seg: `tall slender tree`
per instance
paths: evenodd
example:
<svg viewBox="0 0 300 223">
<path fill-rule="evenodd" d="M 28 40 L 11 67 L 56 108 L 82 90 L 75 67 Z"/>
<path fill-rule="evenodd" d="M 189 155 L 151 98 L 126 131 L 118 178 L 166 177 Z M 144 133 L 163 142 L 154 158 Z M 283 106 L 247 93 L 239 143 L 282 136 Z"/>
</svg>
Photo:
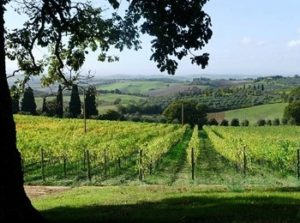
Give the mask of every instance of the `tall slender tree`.
<svg viewBox="0 0 300 223">
<path fill-rule="evenodd" d="M 43 97 L 42 109 L 42 113 L 43 113 L 47 114 L 48 112 L 47 104 L 46 99 L 46 97 Z"/>
<path fill-rule="evenodd" d="M 69 110 L 70 116 L 74 118 L 78 117 L 81 113 L 81 103 L 79 94 L 78 87 L 75 83 L 72 87 L 71 96 L 69 104 Z"/>
<path fill-rule="evenodd" d="M 61 85 L 59 85 L 57 94 L 56 99 L 56 115 L 61 118 L 62 116 L 63 118 L 63 96 L 62 89 Z"/>
<path fill-rule="evenodd" d="M 36 107 L 37 107 L 35 101 L 33 90 L 31 87 L 29 87 L 25 89 L 23 97 L 21 101 L 21 111 L 26 112 L 27 112 L 34 115 L 37 114 Z"/>
<path fill-rule="evenodd" d="M 91 117 L 92 116 L 97 116 L 98 114 L 98 112 L 96 102 L 96 94 L 97 92 L 95 87 L 91 86 L 89 86 L 85 94 L 85 113 L 87 118 Z"/>
<path fill-rule="evenodd" d="M 20 94 L 18 88 L 14 85 L 12 85 L 11 89 L 10 89 L 12 101 L 12 110 L 13 114 L 15 114 L 19 112 L 20 111 L 19 102 L 20 98 Z"/>
<path fill-rule="evenodd" d="M 41 216 L 32 206 L 24 190 L 20 154 L 17 149 L 16 142 L 16 130 L 12 110 L 12 103 L 6 73 L 5 54 L 11 59 L 18 61 L 19 69 L 23 71 L 24 81 L 29 80 L 31 75 L 47 74 L 42 80 L 44 85 L 59 81 L 68 86 L 72 85 L 72 82 L 78 78 L 77 74 L 69 78 L 65 72 L 65 66 L 77 72 L 85 60 L 86 49 L 101 50 L 98 59 L 102 61 L 112 61 L 119 58 L 108 55 L 108 51 L 112 46 L 122 51 L 124 47 L 140 49 L 139 31 L 153 37 L 152 45 L 153 53 L 150 60 L 155 61 L 159 69 L 174 75 L 178 65 L 177 61 L 203 48 L 212 36 L 210 17 L 203 10 L 203 6 L 209 0 L 183 0 L 179 1 L 169 0 L 135 0 L 129 1 L 128 9 L 123 17 L 114 12 L 107 20 L 103 18 L 103 10 L 92 6 L 89 1 L 55 0 L 30 1 L 28 0 L 18 1 L 19 5 L 24 9 L 19 11 L 27 14 L 29 20 L 24 22 L 24 27 L 8 34 L 5 42 L 4 14 L 6 6 L 11 0 L 0 0 L 0 133 L 0 141 L 1 145 L 0 154 L 0 222 L 43 222 Z M 204 68 L 208 62 L 209 55 L 205 53 L 201 55 L 191 55 L 191 62 L 200 65 Z M 36 60 L 33 50 L 36 45 L 50 50 L 47 58 Z M 116 10 L 120 5 L 118 0 L 107 0 Z"/>
</svg>

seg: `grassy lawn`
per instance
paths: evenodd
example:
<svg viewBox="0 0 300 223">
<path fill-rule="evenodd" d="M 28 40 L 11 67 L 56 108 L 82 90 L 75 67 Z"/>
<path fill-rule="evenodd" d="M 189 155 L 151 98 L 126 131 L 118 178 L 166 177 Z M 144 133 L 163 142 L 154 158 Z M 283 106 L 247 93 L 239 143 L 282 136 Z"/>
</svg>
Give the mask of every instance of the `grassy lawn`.
<svg viewBox="0 0 300 223">
<path fill-rule="evenodd" d="M 240 193 L 232 192 L 217 191 L 214 189 L 199 187 L 179 187 L 157 186 L 118 186 L 116 187 L 87 187 L 75 188 L 69 191 L 46 197 L 33 199 L 34 206 L 51 222 L 157 222 L 192 222 L 225 223 L 295 223 L 300 221 L 300 192 L 265 192 L 253 191 Z"/>
<path fill-rule="evenodd" d="M 256 124 L 257 120 L 262 119 L 268 120 L 268 119 L 272 120 L 276 118 L 282 119 L 284 111 L 284 108 L 288 105 L 285 103 L 275 103 L 277 104 L 272 104 L 256 106 L 248 108 L 233 110 L 225 112 L 225 117 L 228 121 L 234 118 L 238 118 L 241 121 L 245 119 L 249 120 L 251 124 Z"/>
</svg>

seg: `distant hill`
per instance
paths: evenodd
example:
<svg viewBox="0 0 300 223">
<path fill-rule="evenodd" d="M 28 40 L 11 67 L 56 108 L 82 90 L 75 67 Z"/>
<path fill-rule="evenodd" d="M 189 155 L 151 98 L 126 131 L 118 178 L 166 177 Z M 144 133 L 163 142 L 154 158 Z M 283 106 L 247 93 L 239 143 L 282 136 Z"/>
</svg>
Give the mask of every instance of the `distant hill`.
<svg viewBox="0 0 300 223">
<path fill-rule="evenodd" d="M 226 119 L 230 121 L 234 118 L 238 118 L 241 121 L 246 119 L 249 120 L 250 124 L 252 125 L 256 123 L 258 119 L 272 120 L 276 118 L 282 119 L 285 107 L 287 106 L 287 103 L 277 103 L 275 104 L 270 104 L 255 106 L 247 108 L 240 109 L 223 112 L 213 113 L 209 114 L 209 118 L 215 117 L 213 118 L 215 118 L 219 121 L 225 118 Z"/>
<path fill-rule="evenodd" d="M 183 82 L 177 82 L 170 80 L 162 79 L 160 80 L 122 80 L 114 81 L 111 83 L 109 83 L 97 85 L 97 89 L 100 90 L 113 90 L 117 89 L 124 93 L 136 94 L 149 95 L 151 92 L 156 91 L 160 91 L 164 90 L 164 91 L 174 86 L 181 86 Z"/>
</svg>

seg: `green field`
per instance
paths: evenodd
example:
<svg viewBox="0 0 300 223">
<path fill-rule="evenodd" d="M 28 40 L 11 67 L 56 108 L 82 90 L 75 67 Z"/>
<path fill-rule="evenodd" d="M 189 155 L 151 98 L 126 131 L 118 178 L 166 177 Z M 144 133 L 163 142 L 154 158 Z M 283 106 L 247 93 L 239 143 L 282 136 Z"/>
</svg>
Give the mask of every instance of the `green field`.
<svg viewBox="0 0 300 223">
<path fill-rule="evenodd" d="M 213 187 L 209 188 L 204 186 L 194 187 L 142 186 L 119 186 L 117 187 L 89 187 L 75 188 L 69 191 L 55 195 L 34 199 L 32 204 L 51 222 L 85 222 L 89 223 L 102 222 L 194 222 L 217 223 L 296 223 L 300 222 L 300 214 L 299 210 L 300 202 L 300 192 L 273 192 L 269 191 L 265 192 L 256 191 L 240 193 L 235 192 L 231 192 Z"/>
<path fill-rule="evenodd" d="M 145 100 L 145 97 L 136 96 L 132 95 L 114 94 L 99 94 L 97 98 L 98 101 L 104 101 L 108 103 L 114 103 L 115 100 L 119 98 L 120 100 L 121 98 L 121 104 L 128 105 L 126 104 L 133 103 Z"/>
<path fill-rule="evenodd" d="M 275 104 L 271 104 L 255 106 L 248 108 L 239 109 L 235 110 L 227 111 L 225 113 L 225 119 L 230 120 L 234 119 L 232 118 L 237 118 L 241 121 L 247 119 L 252 124 L 256 124 L 257 120 L 261 119 L 270 120 L 274 120 L 275 118 L 279 118 L 280 120 L 283 118 L 284 108 L 288 105 L 285 103 L 279 103 Z"/>
<path fill-rule="evenodd" d="M 99 90 L 113 90 L 118 89 L 123 92 L 131 93 L 135 93 L 148 95 L 151 91 L 155 90 L 159 90 L 171 87 L 172 86 L 181 85 L 177 83 L 170 83 L 162 81 L 151 81 L 147 80 L 143 81 L 125 80 L 122 80 L 117 82 L 109 84 L 102 85 L 98 85 L 97 88 Z"/>
</svg>

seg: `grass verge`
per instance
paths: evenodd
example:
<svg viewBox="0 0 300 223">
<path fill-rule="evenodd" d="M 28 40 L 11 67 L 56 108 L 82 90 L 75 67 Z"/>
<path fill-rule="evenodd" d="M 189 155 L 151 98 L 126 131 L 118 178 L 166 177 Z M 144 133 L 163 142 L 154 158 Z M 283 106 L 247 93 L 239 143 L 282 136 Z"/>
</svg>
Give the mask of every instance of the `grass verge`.
<svg viewBox="0 0 300 223">
<path fill-rule="evenodd" d="M 300 192 L 292 192 L 252 191 L 240 193 L 221 191 L 225 189 L 195 187 L 139 186 L 119 186 L 115 187 L 86 187 L 76 188 L 66 192 L 32 200 L 34 205 L 50 222 L 85 222 L 89 223 L 94 222 L 182 222 L 233 223 L 295 223 L 300 221 Z"/>
</svg>

